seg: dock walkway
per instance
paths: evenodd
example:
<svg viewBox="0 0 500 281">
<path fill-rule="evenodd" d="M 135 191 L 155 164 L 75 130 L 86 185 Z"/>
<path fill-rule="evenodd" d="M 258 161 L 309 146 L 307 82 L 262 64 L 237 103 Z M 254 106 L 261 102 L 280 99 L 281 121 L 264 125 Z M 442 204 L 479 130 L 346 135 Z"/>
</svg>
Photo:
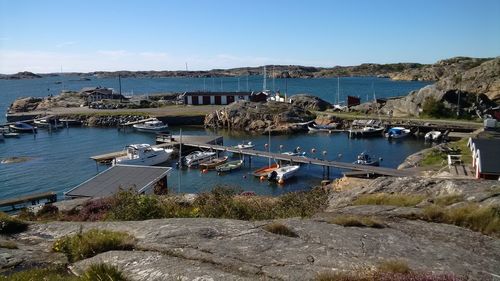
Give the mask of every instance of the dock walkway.
<svg viewBox="0 0 500 281">
<path fill-rule="evenodd" d="M 278 160 L 289 161 L 295 163 L 311 164 L 326 167 L 330 167 L 353 170 L 382 175 L 395 176 L 402 177 L 415 175 L 415 171 L 399 170 L 390 168 L 360 165 L 343 162 L 318 159 L 299 156 L 291 156 L 277 153 L 247 149 L 238 149 L 238 148 L 212 144 L 196 143 L 183 142 L 182 145 L 187 146 L 220 151 L 227 152 L 238 153 L 243 155 L 270 158 Z"/>
</svg>

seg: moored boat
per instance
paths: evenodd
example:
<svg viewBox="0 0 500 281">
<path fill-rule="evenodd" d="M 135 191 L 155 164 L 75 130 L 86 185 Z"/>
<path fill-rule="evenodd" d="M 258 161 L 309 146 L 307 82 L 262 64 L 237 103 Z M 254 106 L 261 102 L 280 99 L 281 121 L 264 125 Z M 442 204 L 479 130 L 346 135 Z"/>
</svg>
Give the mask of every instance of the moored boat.
<svg viewBox="0 0 500 281">
<path fill-rule="evenodd" d="M 244 142 L 239 144 L 234 147 L 234 148 L 241 149 L 252 149 L 256 146 L 250 141 L 246 142 Z"/>
<path fill-rule="evenodd" d="M 320 125 L 313 123 L 309 125 L 308 126 L 308 130 L 311 132 L 329 132 L 337 128 L 339 124 L 335 123 L 331 123 L 327 125 Z"/>
<path fill-rule="evenodd" d="M 3 137 L 6 138 L 19 138 L 20 134 L 19 133 L 11 132 L 6 132 L 2 133 Z"/>
<path fill-rule="evenodd" d="M 393 128 L 389 129 L 387 133 L 385 133 L 385 137 L 390 138 L 396 139 L 398 138 L 402 138 L 406 137 L 411 134 L 411 131 L 412 130 L 401 127 L 391 127 Z"/>
<path fill-rule="evenodd" d="M 214 158 L 200 164 L 200 168 L 205 169 L 214 169 L 218 166 L 225 163 L 228 159 L 228 156 L 223 156 L 225 157 L 218 158 Z"/>
<path fill-rule="evenodd" d="M 134 124 L 132 127 L 138 131 L 143 132 L 154 133 L 163 132 L 167 132 L 168 130 L 168 124 L 164 124 L 161 120 L 155 119 L 154 120 L 143 122 L 145 123 L 139 124 Z"/>
<path fill-rule="evenodd" d="M 47 128 L 49 127 L 53 129 L 61 128 L 62 126 L 62 124 L 57 122 L 57 119 L 49 119 L 43 118 L 41 119 L 36 119 L 32 122 L 39 128 Z"/>
<path fill-rule="evenodd" d="M 12 130 L 20 132 L 35 133 L 36 133 L 37 129 L 37 128 L 33 126 L 23 122 L 15 122 L 15 124 L 12 124 L 8 127 Z"/>
<path fill-rule="evenodd" d="M 360 165 L 375 166 L 379 166 L 380 164 L 380 160 L 382 159 L 372 159 L 367 153 L 363 152 L 357 156 L 357 160 L 352 163 L 355 164 Z"/>
<path fill-rule="evenodd" d="M 367 137 L 378 136 L 382 136 L 384 129 L 383 127 L 375 126 L 366 126 L 362 128 L 361 133 L 362 131 L 362 136 Z"/>
<path fill-rule="evenodd" d="M 425 137 L 424 135 L 425 141 L 435 141 L 439 140 L 442 136 L 442 133 L 439 131 L 431 131 L 427 133 L 426 132 Z"/>
<path fill-rule="evenodd" d="M 276 181 L 279 183 L 284 183 L 284 181 L 296 175 L 296 174 L 300 168 L 300 166 L 298 165 L 291 165 L 289 166 L 285 166 L 278 168 L 270 173 L 268 177 L 269 182 L 270 181 Z"/>
<path fill-rule="evenodd" d="M 307 152 L 301 152 L 294 150 L 296 151 L 290 151 L 281 153 L 284 155 L 290 156 L 294 156 L 305 157 L 306 153 Z"/>
<path fill-rule="evenodd" d="M 270 173 L 279 168 L 279 165 L 277 164 L 271 164 L 273 165 L 263 167 L 259 169 L 254 171 L 253 174 L 254 176 L 259 177 L 267 177 Z"/>
<path fill-rule="evenodd" d="M 184 164 L 189 167 L 195 166 L 207 161 L 211 158 L 215 156 L 216 154 L 215 152 L 211 152 L 195 151 L 184 157 Z"/>
<path fill-rule="evenodd" d="M 236 161 L 231 161 L 223 164 L 216 167 L 216 171 L 221 172 L 228 172 L 241 168 L 241 167 L 243 164 L 243 160 L 234 160 Z"/>
<path fill-rule="evenodd" d="M 135 165 L 151 166 L 160 164 L 167 161 L 170 157 L 173 151 L 172 149 L 166 149 L 153 147 L 148 144 L 134 144 L 126 146 L 126 150 L 127 154 L 124 156 L 115 158 L 114 164 Z"/>
</svg>

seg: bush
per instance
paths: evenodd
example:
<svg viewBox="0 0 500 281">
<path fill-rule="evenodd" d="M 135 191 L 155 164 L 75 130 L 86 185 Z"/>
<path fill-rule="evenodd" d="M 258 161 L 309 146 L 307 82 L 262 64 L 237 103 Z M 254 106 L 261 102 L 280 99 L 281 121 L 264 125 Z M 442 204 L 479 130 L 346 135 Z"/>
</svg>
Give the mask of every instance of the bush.
<svg viewBox="0 0 500 281">
<path fill-rule="evenodd" d="M 81 210 L 74 215 L 72 214 L 67 214 L 72 220 L 85 221 L 97 221 L 104 220 L 107 214 L 112 208 L 112 198 L 103 198 L 99 199 L 96 199 L 88 201 L 84 204 Z"/>
<path fill-rule="evenodd" d="M 446 206 L 451 205 L 456 203 L 461 202 L 464 200 L 464 196 L 461 194 L 452 194 L 454 195 L 449 195 L 437 197 L 433 199 L 434 204 L 441 206 Z"/>
<path fill-rule="evenodd" d="M 5 234 L 7 235 L 19 233 L 24 231 L 28 229 L 28 224 L 18 219 L 12 217 L 2 212 L 0 212 L 0 234 Z"/>
<path fill-rule="evenodd" d="M 298 237 L 298 235 L 292 230 L 285 225 L 280 223 L 274 222 L 264 226 L 263 229 L 271 233 L 291 237 Z"/>
<path fill-rule="evenodd" d="M 353 202 L 354 205 L 388 205 L 408 207 L 412 207 L 420 203 L 425 197 L 422 195 L 397 194 L 396 194 L 378 193 L 374 194 L 366 194 L 362 195 Z"/>
<path fill-rule="evenodd" d="M 108 215 L 110 220 L 120 220 L 124 221 L 139 220 L 155 219 L 164 217 L 162 206 L 157 196 L 139 194 L 133 191 L 121 191 L 114 195 L 111 202 L 112 207 Z"/>
<path fill-rule="evenodd" d="M 437 100 L 433 97 L 427 97 L 424 102 L 422 108 L 422 114 L 425 116 L 436 118 L 450 117 L 451 116 L 450 111 L 445 106 L 443 102 Z"/>
<path fill-rule="evenodd" d="M 423 166 L 440 166 L 447 161 L 447 154 L 443 153 L 436 149 L 431 149 L 429 152 L 425 153 L 421 162 L 422 167 Z"/>
<path fill-rule="evenodd" d="M 84 273 L 80 278 L 79 281 L 97 281 L 95 280 L 102 281 L 125 281 L 127 280 L 124 276 L 122 272 L 117 269 L 116 267 L 104 264 L 92 264 Z"/>
<path fill-rule="evenodd" d="M 127 233 L 93 229 L 86 232 L 60 238 L 54 242 L 52 249 L 57 252 L 61 252 L 65 254 L 70 262 L 73 262 L 94 256 L 100 253 L 112 250 L 133 250 L 135 239 Z"/>
<path fill-rule="evenodd" d="M 56 219 L 57 219 L 59 215 L 59 211 L 58 207 L 51 204 L 45 204 L 36 214 L 37 219 L 43 220 Z"/>
<path fill-rule="evenodd" d="M 329 220 L 329 223 L 340 225 L 347 227 L 363 227 L 380 228 L 384 228 L 387 226 L 386 225 L 374 218 L 366 216 L 346 215 L 339 215 Z"/>
</svg>

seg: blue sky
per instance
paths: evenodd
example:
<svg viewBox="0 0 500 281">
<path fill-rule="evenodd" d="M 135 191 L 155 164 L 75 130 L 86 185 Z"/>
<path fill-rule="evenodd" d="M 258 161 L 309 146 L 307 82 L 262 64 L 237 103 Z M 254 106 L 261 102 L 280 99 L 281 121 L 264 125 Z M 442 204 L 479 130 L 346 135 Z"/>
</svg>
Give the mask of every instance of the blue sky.
<svg viewBox="0 0 500 281">
<path fill-rule="evenodd" d="M 172 70 L 185 69 L 186 62 L 190 70 L 252 66 L 267 64 L 296 64 L 317 66 L 354 65 L 366 62 L 380 63 L 401 62 L 432 63 L 441 59 L 456 56 L 490 57 L 500 55 L 500 0 L 444 0 L 422 1 L 368 0 L 336 1 L 304 0 L 244 1 L 232 0 L 126 1 L 0 0 L 0 73 L 12 73 L 20 71 L 49 72 L 72 71 L 119 70 Z"/>
</svg>

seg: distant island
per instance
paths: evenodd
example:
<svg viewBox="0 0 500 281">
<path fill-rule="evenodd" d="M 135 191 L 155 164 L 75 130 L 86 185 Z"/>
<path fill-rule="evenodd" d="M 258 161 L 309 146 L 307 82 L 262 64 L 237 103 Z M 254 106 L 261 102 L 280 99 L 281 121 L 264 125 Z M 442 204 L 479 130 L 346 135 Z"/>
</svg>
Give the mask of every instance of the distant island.
<svg viewBox="0 0 500 281">
<path fill-rule="evenodd" d="M 293 65 L 266 65 L 269 77 L 280 78 L 312 78 L 362 76 L 373 76 L 390 78 L 396 80 L 436 81 L 445 76 L 462 71 L 466 71 L 494 58 L 482 58 L 457 57 L 439 61 L 434 64 L 406 63 L 379 64 L 371 63 L 366 63 L 355 66 L 337 66 L 329 68 Z M 162 77 L 230 77 L 262 75 L 264 66 L 257 67 L 244 67 L 228 69 L 214 69 L 206 71 L 114 71 L 98 71 L 86 73 L 73 72 L 68 74 L 83 76 L 95 76 L 100 78 L 119 77 L 157 78 Z M 35 74 L 27 71 L 9 75 L 0 74 L 0 79 L 25 79 L 40 78 L 46 76 L 61 75 L 56 73 L 42 74 Z"/>
</svg>

